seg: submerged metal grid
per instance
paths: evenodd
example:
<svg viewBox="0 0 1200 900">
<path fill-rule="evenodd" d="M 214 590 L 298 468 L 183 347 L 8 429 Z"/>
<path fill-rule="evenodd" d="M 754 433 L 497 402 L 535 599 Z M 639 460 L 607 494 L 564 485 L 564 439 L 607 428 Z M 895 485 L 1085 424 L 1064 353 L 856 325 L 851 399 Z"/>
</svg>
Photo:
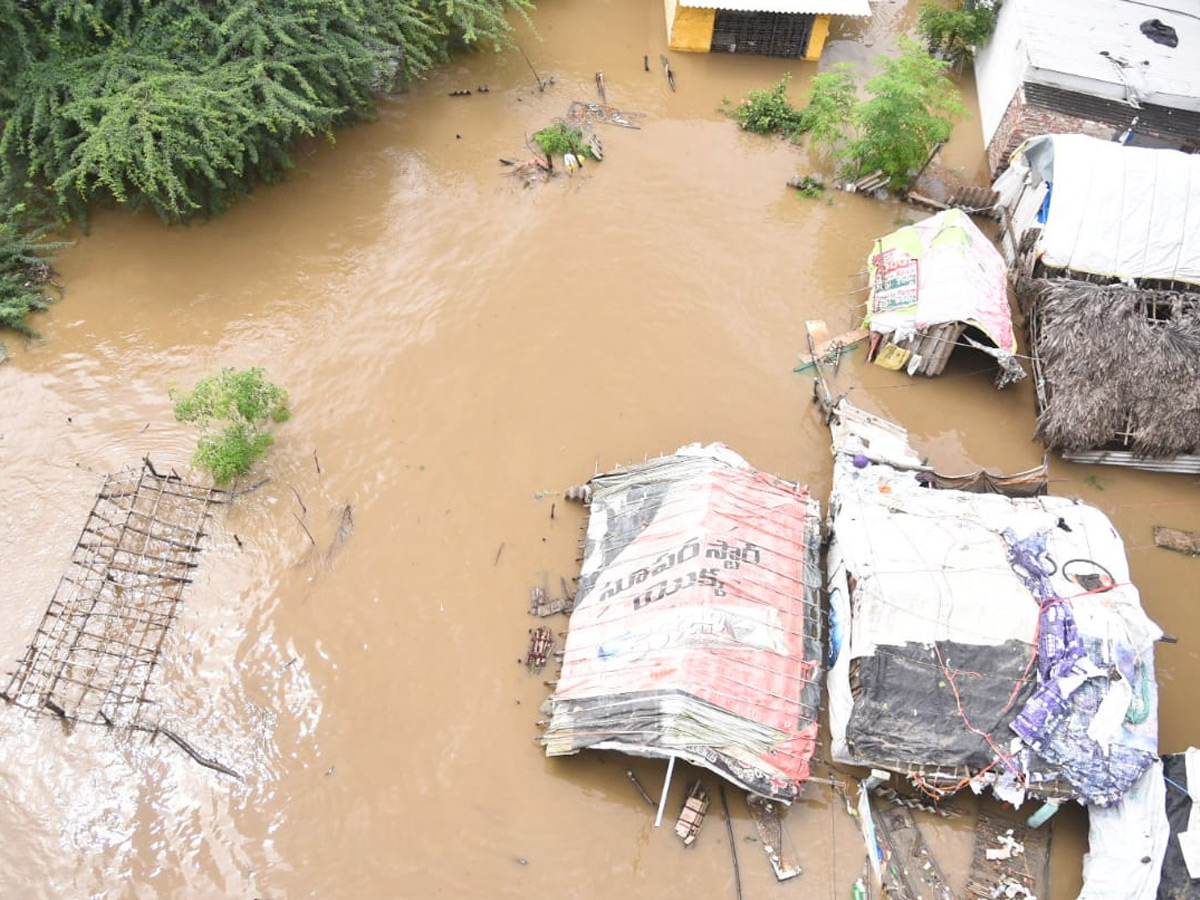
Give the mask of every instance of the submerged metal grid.
<svg viewBox="0 0 1200 900">
<path fill-rule="evenodd" d="M 141 469 L 129 469 L 106 476 L 66 569 L 24 656 L 2 696 L 10 702 L 34 711 L 94 724 L 155 726 L 142 715 L 151 702 L 147 692 L 168 630 L 177 617 L 183 590 L 190 583 L 211 506 L 228 500 L 227 492 L 188 483 L 176 475 L 160 475 L 147 460 Z"/>
</svg>

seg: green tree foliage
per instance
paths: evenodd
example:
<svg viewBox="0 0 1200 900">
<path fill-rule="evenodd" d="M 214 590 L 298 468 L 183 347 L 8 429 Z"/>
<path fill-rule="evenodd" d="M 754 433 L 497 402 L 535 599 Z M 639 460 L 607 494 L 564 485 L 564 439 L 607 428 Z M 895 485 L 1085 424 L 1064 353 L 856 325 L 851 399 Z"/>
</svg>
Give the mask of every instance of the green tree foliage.
<svg viewBox="0 0 1200 900">
<path fill-rule="evenodd" d="M 182 391 L 172 384 L 167 392 L 174 405 L 176 420 L 197 425 L 201 432 L 192 460 L 193 465 L 209 472 L 217 483 L 222 484 L 247 473 L 275 442 L 270 426 L 287 421 L 290 416 L 287 392 L 268 380 L 263 369 L 253 367 L 243 370 L 227 368 L 217 375 L 201 379 L 191 391 Z"/>
<path fill-rule="evenodd" d="M 27 336 L 36 337 L 36 333 L 27 321 L 28 314 L 45 309 L 54 298 L 49 292 L 51 273 L 46 253 L 61 248 L 65 244 L 45 240 L 50 226 L 34 227 L 25 204 L 15 204 L 4 207 L 0 217 L 0 327 L 10 328 Z M 0 358 L 4 346 L 0 343 Z"/>
<path fill-rule="evenodd" d="M 506 12 L 528 10 L 527 0 L 81 0 L 0 0 L 0 123 L 0 165 L 9 181 L 18 169 L 47 190 L 61 209 L 78 215 L 97 197 L 133 207 L 151 207 L 168 221 L 211 214 L 258 181 L 277 179 L 290 165 L 289 150 L 297 137 L 330 133 L 336 125 L 373 114 L 373 92 L 412 80 L 447 55 L 453 42 L 503 44 L 511 31 Z"/>
<path fill-rule="evenodd" d="M 452 46 L 502 45 L 511 39 L 510 12 L 526 17 L 532 0 L 0 0 L 0 202 L 9 212 L 0 229 L 0 324 L 26 330 L 24 312 L 44 307 L 45 295 L 28 287 L 29 251 L 42 238 L 40 223 L 84 217 L 89 204 L 98 201 L 154 210 L 167 222 L 215 214 L 257 183 L 277 180 L 290 168 L 293 142 L 304 136 L 331 135 L 336 126 L 373 115 L 375 92 L 409 82 L 446 57 Z M 48 218 L 27 213 L 35 205 L 50 211 Z"/>
<path fill-rule="evenodd" d="M 556 155 L 561 156 L 571 153 L 577 156 L 595 158 L 593 151 L 584 138 L 582 130 L 564 122 L 559 121 L 533 134 L 532 138 L 541 148 L 543 153 L 548 156 Z"/>
<path fill-rule="evenodd" d="M 888 177 L 891 188 L 903 190 L 937 143 L 949 138 L 954 119 L 965 113 L 948 72 L 949 64 L 935 59 L 912 42 L 902 38 L 898 58 L 879 58 L 879 74 L 864 84 L 865 99 L 860 99 L 852 67 L 842 63 L 812 78 L 808 105 L 798 112 L 785 98 L 789 75 L 770 89 L 749 92 L 747 99 L 729 113 L 744 129 L 761 133 L 783 133 L 795 140 L 807 132 L 816 148 L 829 154 L 848 177 L 882 170 Z"/>
<path fill-rule="evenodd" d="M 858 175 L 881 170 L 889 176 L 891 187 L 904 189 L 937 143 L 949 139 L 954 119 L 964 114 L 957 90 L 947 74 L 948 63 L 936 60 L 910 41 L 902 40 L 900 57 L 882 59 L 880 73 L 865 84 L 868 100 L 857 105 L 853 112 L 854 137 L 845 148 L 845 157 Z"/>
<path fill-rule="evenodd" d="M 921 4 L 918 15 L 917 27 L 932 54 L 950 62 L 953 67 L 960 68 L 972 59 L 976 48 L 986 42 L 995 29 L 999 6 L 986 0 L 955 0 L 950 7 L 928 0 Z"/>
<path fill-rule="evenodd" d="M 846 124 L 850 119 L 857 102 L 857 87 L 853 73 L 853 67 L 847 63 L 837 63 L 831 70 L 815 75 L 811 83 L 808 106 L 801 112 L 800 120 L 804 131 L 808 132 L 813 145 L 828 152 L 833 152 L 845 134 Z"/>
</svg>

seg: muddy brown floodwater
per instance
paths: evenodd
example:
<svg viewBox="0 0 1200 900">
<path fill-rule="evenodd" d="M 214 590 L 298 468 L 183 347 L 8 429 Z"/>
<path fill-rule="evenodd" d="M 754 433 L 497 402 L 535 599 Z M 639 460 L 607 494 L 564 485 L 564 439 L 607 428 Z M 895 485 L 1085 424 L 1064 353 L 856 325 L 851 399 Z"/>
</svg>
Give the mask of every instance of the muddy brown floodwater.
<svg viewBox="0 0 1200 900">
<path fill-rule="evenodd" d="M 14 360 L 0 370 L 0 550 L 4 565 L 0 659 L 16 663 L 62 573 L 103 474 L 140 461 L 185 469 L 194 434 L 174 422 L 165 389 L 227 366 L 263 365 L 291 394 L 294 411 L 264 469 L 271 483 L 218 514 L 157 679 L 162 715 L 203 750 L 245 774 L 241 783 L 195 765 L 169 743 L 0 711 L 0 894 L 6 897 L 420 898 L 734 896 L 728 846 L 718 819 L 687 852 L 652 817 L 623 774 L 629 764 L 656 793 L 664 766 L 602 753 L 548 761 L 534 742 L 543 682 L 515 663 L 526 647 L 528 588 L 573 574 L 583 511 L 555 494 L 600 469 L 696 441 L 725 441 L 760 468 L 808 483 L 825 499 L 831 470 L 827 433 L 809 405 L 810 382 L 792 373 L 810 317 L 849 327 L 869 241 L 919 211 L 854 195 L 800 201 L 784 182 L 810 165 L 800 149 L 740 132 L 716 108 L 791 71 L 797 99 L 816 66 L 751 57 L 671 55 L 679 89 L 672 94 L 656 61 L 665 41 L 659 2 L 554 0 L 536 14 L 541 43 L 521 31 L 530 59 L 557 83 L 541 94 L 519 55 L 459 57 L 410 93 L 383 101 L 379 121 L 302 150 L 296 175 L 210 223 L 167 230 L 151 217 L 108 213 L 58 263 L 67 298 L 35 322 L 45 342 L 9 341 Z M 1150 526 L 1200 527 L 1194 479 L 1050 463 L 1055 490 L 1100 505 L 1121 529 L 1147 609 L 1180 643 L 1159 648 L 1162 749 L 1175 752 L 1199 740 L 1189 695 L 1199 670 L 1191 591 L 1200 563 L 1151 547 Z M 972 358 L 954 362 L 945 378 L 917 381 L 851 359 L 841 369 L 855 401 L 912 429 L 919 449 L 945 469 L 1022 469 L 1039 461 L 1029 383 L 997 394 Z M 788 814 L 788 838 L 806 870 L 799 880 L 776 886 L 759 849 L 742 799 L 732 801 L 746 897 L 846 897 L 863 864 L 862 842 L 840 799 L 816 784 Z M 525 190 L 497 164 L 576 98 L 594 100 L 593 72 L 603 69 L 610 102 L 645 114 L 642 130 L 604 130 L 605 162 Z M 835 30 L 837 57 L 865 60 L 911 24 L 914 9 L 884 0 L 876 24 Z M 1053 898 L 1073 898 L 1087 834 L 1083 813 L 1066 811 L 1056 821 Z M 963 882 L 969 819 L 927 824 L 953 882 Z M 976 120 L 961 123 L 946 156 L 970 174 L 982 171 Z M 356 530 L 328 561 L 312 549 L 298 516 L 323 548 L 333 539 L 344 503 L 354 507 Z M 488 93 L 450 98 L 448 92 L 488 84 Z"/>
</svg>

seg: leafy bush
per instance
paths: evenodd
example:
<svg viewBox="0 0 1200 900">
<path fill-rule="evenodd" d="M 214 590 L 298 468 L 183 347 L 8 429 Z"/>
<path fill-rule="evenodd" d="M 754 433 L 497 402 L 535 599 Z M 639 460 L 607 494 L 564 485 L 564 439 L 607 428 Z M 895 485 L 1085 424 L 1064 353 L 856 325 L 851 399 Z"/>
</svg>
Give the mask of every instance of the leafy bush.
<svg viewBox="0 0 1200 900">
<path fill-rule="evenodd" d="M 569 153 L 590 158 L 595 158 L 590 146 L 585 140 L 581 130 L 564 122 L 559 121 L 533 135 L 533 140 L 541 147 L 544 154 L 548 156 L 558 155 L 562 156 Z"/>
<path fill-rule="evenodd" d="M 287 392 L 266 379 L 263 368 L 253 367 L 243 370 L 227 368 L 218 375 L 204 378 L 190 391 L 181 391 L 173 384 L 167 392 L 174 404 L 176 420 L 197 425 L 201 433 L 192 461 L 194 466 L 209 471 L 216 482 L 222 484 L 247 473 L 275 442 L 270 425 L 287 421 L 290 416 Z"/>
<path fill-rule="evenodd" d="M 948 8 L 931 0 L 926 0 L 920 6 L 917 23 L 918 30 L 927 43 L 930 53 L 949 61 L 954 67 L 959 68 L 972 59 L 975 48 L 985 43 L 994 31 L 998 14 L 998 6 L 986 0 L 977 0 L 967 8 L 963 0 L 955 0 L 955 5 Z"/>
<path fill-rule="evenodd" d="M 53 298 L 49 292 L 51 275 L 48 253 L 63 247 L 64 243 L 47 241 L 46 237 L 51 227 L 47 225 L 35 226 L 30 220 L 27 205 L 20 203 L 5 205 L 0 220 L 0 327 L 7 327 L 27 336 L 36 337 L 36 333 L 26 320 L 32 312 L 45 310 Z"/>
<path fill-rule="evenodd" d="M 805 130 L 801 112 L 794 107 L 787 98 L 787 88 L 792 77 L 789 72 L 772 88 L 751 90 L 745 99 L 731 110 L 726 110 L 743 130 L 759 134 L 782 134 L 794 140 L 799 138 Z"/>
</svg>

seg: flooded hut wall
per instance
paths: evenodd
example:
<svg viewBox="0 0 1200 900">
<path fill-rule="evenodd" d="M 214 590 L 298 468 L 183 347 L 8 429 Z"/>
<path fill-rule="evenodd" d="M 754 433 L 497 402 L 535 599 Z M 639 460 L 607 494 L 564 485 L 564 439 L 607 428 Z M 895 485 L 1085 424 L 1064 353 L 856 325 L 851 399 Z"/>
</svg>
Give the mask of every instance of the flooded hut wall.
<svg viewBox="0 0 1200 900">
<path fill-rule="evenodd" d="M 802 14 L 749 12 L 733 10 L 717 10 L 711 44 L 711 52 L 742 53 L 754 53 L 778 57 L 814 60 L 819 58 L 829 26 L 829 16 Z M 822 31 L 817 33 L 817 20 L 821 19 Z"/>
<path fill-rule="evenodd" d="M 1134 456 L 1155 459 L 1200 452 L 1200 296 L 1192 293 L 1129 288 L 1119 284 L 1102 285 L 1074 279 L 1057 278 L 1029 280 L 1018 285 L 1023 304 L 1030 309 L 1031 350 L 1037 362 L 1037 381 L 1040 404 L 1037 437 L 1050 449 L 1072 453 L 1114 447 L 1131 451 Z"/>
<path fill-rule="evenodd" d="M 677 0 L 665 0 L 666 19 L 669 48 L 676 51 L 697 52 L 709 52 L 712 44 L 716 9 L 684 6 Z"/>
<path fill-rule="evenodd" d="M 871 15 L 870 4 L 864 0 L 814 0 L 808 3 L 797 0 L 727 0 L 707 6 L 704 0 L 664 0 L 669 49 L 680 51 L 755 54 L 814 61 L 820 60 L 834 16 L 867 17 Z"/>
</svg>

